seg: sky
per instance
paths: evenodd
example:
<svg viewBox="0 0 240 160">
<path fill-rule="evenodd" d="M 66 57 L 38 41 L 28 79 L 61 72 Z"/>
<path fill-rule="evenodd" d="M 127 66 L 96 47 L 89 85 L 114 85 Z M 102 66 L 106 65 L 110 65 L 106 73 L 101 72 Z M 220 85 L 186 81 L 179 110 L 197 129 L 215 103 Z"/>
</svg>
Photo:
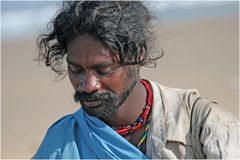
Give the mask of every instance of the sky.
<svg viewBox="0 0 240 160">
<path fill-rule="evenodd" d="M 61 5 L 61 1 L 1 1 L 1 32 L 2 40 L 7 40 L 16 39 L 29 36 L 35 34 L 37 34 L 45 30 L 47 24 L 54 16 L 57 10 Z M 222 16 L 238 12 L 238 7 L 239 5 L 237 1 L 233 2 L 227 1 L 152 1 L 147 3 L 149 4 L 149 8 L 153 11 L 153 15 L 157 18 L 166 23 L 177 22 L 182 21 L 180 22 L 186 21 L 193 20 L 197 18 L 203 18 L 209 16 Z"/>
</svg>

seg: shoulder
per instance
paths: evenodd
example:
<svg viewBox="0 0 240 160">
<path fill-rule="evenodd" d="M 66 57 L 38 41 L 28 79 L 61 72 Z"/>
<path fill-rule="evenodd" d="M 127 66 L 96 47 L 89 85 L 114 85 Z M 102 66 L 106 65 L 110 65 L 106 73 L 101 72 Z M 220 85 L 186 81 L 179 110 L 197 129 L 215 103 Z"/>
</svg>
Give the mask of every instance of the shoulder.
<svg viewBox="0 0 240 160">
<path fill-rule="evenodd" d="M 237 122 L 236 118 L 229 112 L 226 110 L 216 102 L 209 99 L 205 97 L 201 96 L 197 89 L 184 89 L 174 88 L 159 84 L 155 82 L 150 82 L 154 86 L 155 84 L 155 88 L 158 88 L 160 94 L 166 111 L 168 110 L 175 111 L 179 111 L 179 110 L 184 108 L 189 116 L 190 119 L 194 118 L 198 118 L 199 123 L 204 121 L 206 126 L 211 126 L 211 125 L 219 122 L 223 122 L 224 124 L 228 123 Z"/>
<path fill-rule="evenodd" d="M 71 114 L 63 117 L 58 120 L 52 125 L 49 128 L 37 152 L 33 158 L 56 158 L 60 156 L 67 146 L 68 145 L 76 145 L 74 144 L 70 144 L 74 142 L 75 137 L 74 130 L 76 123 L 72 114 Z"/>
<path fill-rule="evenodd" d="M 63 117 L 59 119 L 50 126 L 47 132 L 47 135 L 55 134 L 57 133 L 58 135 L 60 130 L 61 132 L 63 131 L 70 130 L 74 125 L 75 121 L 72 114 L 68 114 L 70 115 L 63 116 Z"/>
<path fill-rule="evenodd" d="M 191 121 L 191 110 L 192 106 L 190 105 L 199 95 L 198 91 L 194 89 L 184 89 L 174 88 L 163 85 L 161 85 L 155 82 L 151 81 L 149 81 L 151 84 L 153 91 L 154 98 L 153 112 L 156 122 L 165 126 L 166 130 L 164 131 L 166 135 L 166 137 L 168 141 L 181 142 L 182 144 L 189 145 L 191 144 L 190 135 L 189 137 L 189 132 Z M 163 118 L 158 118 L 160 117 L 165 117 Z M 163 122 L 160 121 L 165 121 Z"/>
<path fill-rule="evenodd" d="M 197 89 L 183 89 L 171 87 L 164 85 L 152 81 L 148 81 L 150 82 L 152 87 L 155 92 L 159 91 L 158 94 L 160 94 L 162 101 L 165 110 L 178 111 L 180 110 L 178 109 L 182 109 L 186 111 L 186 114 L 190 115 L 190 113 L 195 102 L 197 101 L 200 96 L 200 95 Z"/>
<path fill-rule="evenodd" d="M 216 102 L 210 100 L 204 97 L 200 96 L 199 92 L 195 89 L 184 89 L 174 88 L 158 84 L 154 82 L 151 82 L 153 89 L 160 91 L 158 93 L 162 99 L 162 103 L 165 121 L 167 139 L 170 140 L 179 141 L 183 143 L 187 143 L 192 146 L 196 157 L 201 158 L 199 157 L 216 158 L 235 158 L 238 156 L 239 140 L 239 121 L 229 112 L 224 109 Z"/>
</svg>

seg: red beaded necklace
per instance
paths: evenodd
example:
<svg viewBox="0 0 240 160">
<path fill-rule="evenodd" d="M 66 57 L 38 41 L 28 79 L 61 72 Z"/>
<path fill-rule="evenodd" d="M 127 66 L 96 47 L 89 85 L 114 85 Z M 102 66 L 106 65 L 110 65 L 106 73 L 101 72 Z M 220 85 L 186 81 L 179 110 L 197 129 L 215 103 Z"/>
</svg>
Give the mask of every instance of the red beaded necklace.
<svg viewBox="0 0 240 160">
<path fill-rule="evenodd" d="M 152 89 L 148 81 L 141 79 L 143 80 L 140 80 L 142 84 L 143 84 L 147 91 L 147 96 L 146 105 L 143 111 L 134 123 L 129 125 L 120 127 L 116 129 L 114 128 L 113 128 L 118 134 L 122 135 L 126 135 L 126 134 L 134 132 L 139 129 L 143 126 L 144 126 L 146 122 L 152 107 L 153 97 Z"/>
</svg>

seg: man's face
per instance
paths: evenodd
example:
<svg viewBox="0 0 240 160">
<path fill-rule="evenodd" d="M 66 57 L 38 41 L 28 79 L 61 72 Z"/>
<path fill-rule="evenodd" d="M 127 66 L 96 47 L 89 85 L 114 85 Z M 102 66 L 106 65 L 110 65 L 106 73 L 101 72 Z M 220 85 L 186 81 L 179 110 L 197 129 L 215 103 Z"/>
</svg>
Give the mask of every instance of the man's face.
<svg viewBox="0 0 240 160">
<path fill-rule="evenodd" d="M 67 54 L 68 68 L 69 78 L 76 92 L 75 93 L 74 98 L 76 102 L 80 102 L 83 108 L 89 115 L 96 116 L 100 118 L 105 118 L 113 115 L 124 102 L 127 98 L 133 89 L 135 85 L 139 79 L 138 72 L 136 66 L 120 66 L 118 62 L 114 59 L 109 48 L 104 45 L 99 41 L 90 36 L 86 34 L 84 36 L 80 36 L 76 37 L 70 41 L 67 45 Z"/>
</svg>

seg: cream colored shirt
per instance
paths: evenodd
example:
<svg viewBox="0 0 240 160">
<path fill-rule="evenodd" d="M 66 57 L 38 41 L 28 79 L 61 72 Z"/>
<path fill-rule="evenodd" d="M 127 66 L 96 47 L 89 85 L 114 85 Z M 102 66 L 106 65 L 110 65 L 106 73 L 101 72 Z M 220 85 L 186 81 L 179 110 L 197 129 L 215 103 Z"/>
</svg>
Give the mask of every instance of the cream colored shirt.
<svg viewBox="0 0 240 160">
<path fill-rule="evenodd" d="M 167 159 L 169 158 L 174 159 L 176 158 L 181 159 L 200 159 L 207 158 L 209 159 L 216 158 L 220 159 L 225 158 L 239 158 L 239 132 L 240 126 L 238 120 L 229 113 L 220 108 L 216 103 L 200 96 L 197 90 L 193 90 L 191 89 L 187 90 L 172 88 L 157 84 L 157 83 L 150 81 L 153 91 L 153 103 L 152 118 L 149 130 L 147 141 L 146 153 L 148 157 L 158 159 L 162 158 Z"/>
</svg>

